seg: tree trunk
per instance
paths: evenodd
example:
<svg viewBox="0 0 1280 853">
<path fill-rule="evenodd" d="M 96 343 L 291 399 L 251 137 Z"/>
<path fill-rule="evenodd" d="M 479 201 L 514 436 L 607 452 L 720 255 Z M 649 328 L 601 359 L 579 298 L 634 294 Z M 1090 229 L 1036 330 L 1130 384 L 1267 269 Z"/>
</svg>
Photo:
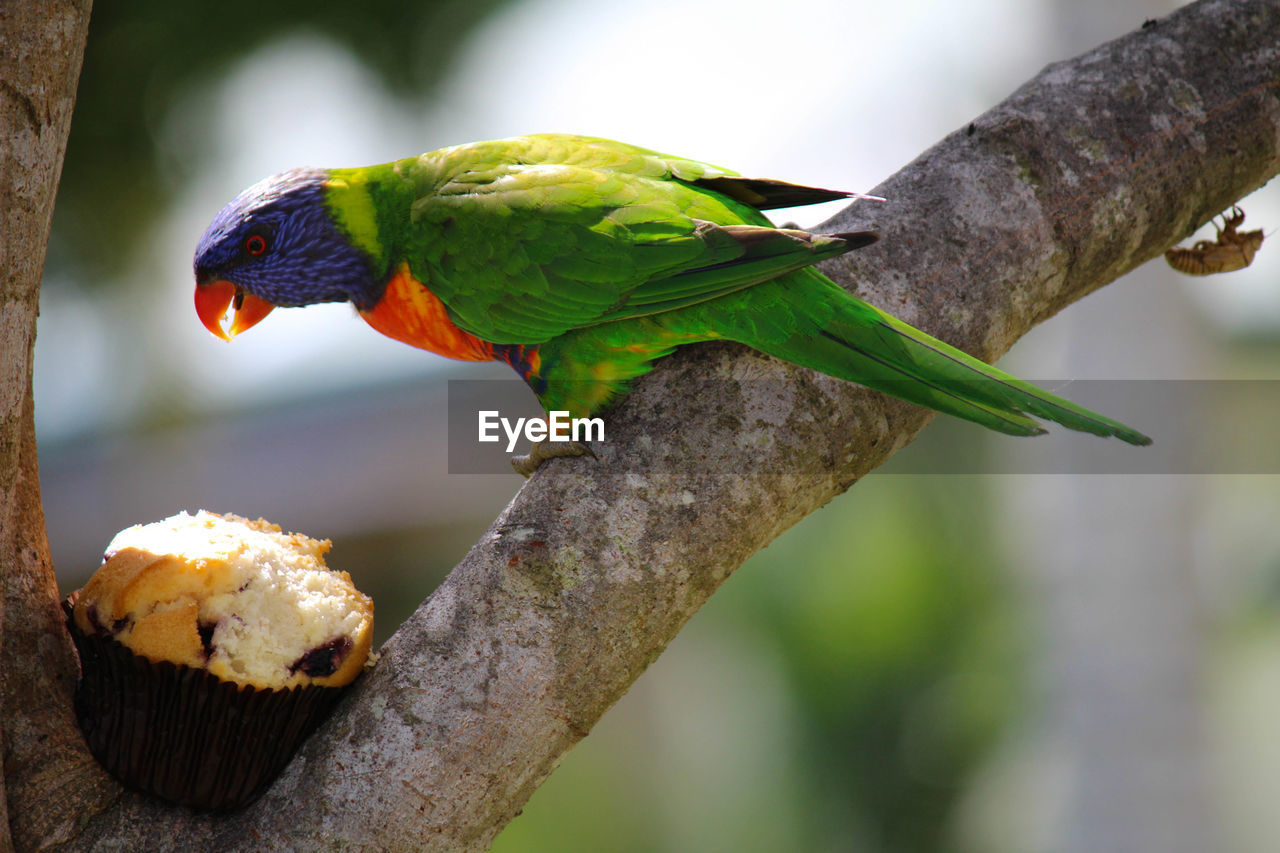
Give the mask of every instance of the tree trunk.
<svg viewBox="0 0 1280 853">
<path fill-rule="evenodd" d="M 154 850 L 180 837 L 189 849 L 483 849 L 714 590 L 745 558 L 870 471 L 913 438 L 931 416 L 918 408 L 727 345 L 688 348 L 661 363 L 613 413 L 599 460 L 552 462 L 531 479 L 466 558 L 383 649 L 383 658 L 260 801 L 233 816 L 196 815 L 129 794 L 107 805 L 99 776 L 67 736 L 67 643 L 56 627 L 52 580 L 38 550 L 31 563 L 23 597 L 5 588 L 9 619 L 39 620 L 54 664 L 32 666 L 35 634 L 5 637 L 5 672 L 16 654 L 30 679 L 60 673 L 42 729 L 64 733 L 45 749 L 85 824 L 71 846 Z M 1031 326 L 1156 255 L 1277 172 L 1280 140 L 1280 9 L 1266 0 L 1201 0 L 1160 21 L 1069 62 L 1052 65 L 1000 105 L 948 137 L 877 189 L 891 204 L 851 207 L 829 224 L 832 231 L 875 227 L 885 237 L 878 246 L 831 262 L 824 268 L 848 287 L 907 320 L 988 360 L 997 357 Z M 30 539 L 39 519 L 5 529 L 8 543 Z M 39 837 L 24 829 L 23 844 L 54 839 L 66 824 L 53 823 Z M 35 755 L 29 740 L 5 757 Z M 13 453 L 6 475 L 29 463 Z M 30 311 L 18 328 L 29 338 Z"/>
<path fill-rule="evenodd" d="M 71 119 L 91 3 L 33 0 L 0 4 L 0 201 L 4 221 L 0 233 L 0 506 L 0 738 L 4 774 L 0 807 L 8 813 L 0 849 L 27 849 L 70 838 L 87 812 L 102 809 L 118 788 L 98 767 L 83 744 L 70 704 L 77 663 L 59 611 L 57 586 L 49 556 L 39 489 L 31 391 L 31 360 L 41 274 L 56 190 Z"/>
</svg>

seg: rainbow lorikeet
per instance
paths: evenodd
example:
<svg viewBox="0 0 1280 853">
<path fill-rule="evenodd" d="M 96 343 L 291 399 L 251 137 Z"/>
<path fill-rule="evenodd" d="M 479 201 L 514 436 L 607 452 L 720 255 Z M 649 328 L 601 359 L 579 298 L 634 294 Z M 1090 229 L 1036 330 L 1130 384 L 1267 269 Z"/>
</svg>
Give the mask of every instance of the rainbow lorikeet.
<svg viewBox="0 0 1280 853">
<path fill-rule="evenodd" d="M 394 339 L 456 359 L 506 361 L 525 379 L 545 409 L 585 417 L 599 411 L 678 345 L 732 339 L 792 363 L 862 384 L 1005 433 L 1028 436 L 1045 432 L 1030 415 L 1141 446 L 1151 442 L 1143 434 L 1013 377 L 921 332 L 846 292 L 810 265 L 876 241 L 874 232 L 818 234 L 774 226 L 759 211 L 850 197 L 855 194 L 743 177 L 719 167 L 604 139 L 565 135 L 534 135 L 453 147 L 386 164 L 353 169 L 296 169 L 271 177 L 243 192 L 218 214 L 199 241 L 195 257 L 196 309 L 207 329 L 226 340 L 261 320 L 274 307 L 349 300 L 371 326 Z M 221 327 L 229 307 L 235 310 L 229 330 Z"/>
</svg>

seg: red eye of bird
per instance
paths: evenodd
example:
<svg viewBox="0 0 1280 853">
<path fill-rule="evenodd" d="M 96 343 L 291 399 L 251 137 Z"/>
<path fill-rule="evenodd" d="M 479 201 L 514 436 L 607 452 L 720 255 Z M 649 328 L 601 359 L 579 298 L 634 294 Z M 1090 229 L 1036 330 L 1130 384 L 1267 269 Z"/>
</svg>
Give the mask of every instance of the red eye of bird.
<svg viewBox="0 0 1280 853">
<path fill-rule="evenodd" d="M 267 248 L 266 240 L 262 236 L 254 234 L 247 238 L 244 245 L 246 251 L 252 255 L 261 255 Z"/>
</svg>

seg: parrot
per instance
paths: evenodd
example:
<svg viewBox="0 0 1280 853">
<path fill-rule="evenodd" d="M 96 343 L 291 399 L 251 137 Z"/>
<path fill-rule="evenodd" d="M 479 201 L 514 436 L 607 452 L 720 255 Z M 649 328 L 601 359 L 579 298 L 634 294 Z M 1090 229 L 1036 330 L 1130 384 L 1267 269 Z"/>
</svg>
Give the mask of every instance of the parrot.
<svg viewBox="0 0 1280 853">
<path fill-rule="evenodd" d="M 372 328 L 394 339 L 457 360 L 506 362 L 520 375 L 545 409 L 585 418 L 604 411 L 659 359 L 685 344 L 732 340 L 772 356 L 1009 434 L 1026 437 L 1047 432 L 1036 418 L 1136 445 L 1151 444 L 1148 436 L 997 369 L 857 298 L 815 268 L 816 263 L 875 243 L 876 232 L 817 233 L 774 225 L 762 211 L 867 195 L 746 177 L 728 169 L 603 138 L 562 134 L 537 134 L 454 146 L 392 162 L 360 168 L 296 168 L 268 178 L 240 193 L 216 215 L 197 243 L 194 264 L 196 313 L 209 332 L 228 341 L 279 308 L 348 301 Z M 591 452 L 583 446 L 534 444 L 533 453 L 513 463 L 526 477 L 547 458 Z"/>
</svg>

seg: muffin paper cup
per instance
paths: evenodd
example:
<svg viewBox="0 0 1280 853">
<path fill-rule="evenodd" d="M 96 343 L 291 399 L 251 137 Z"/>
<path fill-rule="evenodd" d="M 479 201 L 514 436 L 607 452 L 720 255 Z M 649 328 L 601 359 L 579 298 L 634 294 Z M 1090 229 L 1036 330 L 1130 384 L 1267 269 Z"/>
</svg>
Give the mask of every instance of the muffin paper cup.
<svg viewBox="0 0 1280 853">
<path fill-rule="evenodd" d="M 311 686 L 280 690 L 258 689 L 219 679 L 204 670 L 166 662 L 151 662 L 110 637 L 84 635 L 70 617 L 70 603 L 64 603 L 70 630 L 81 659 L 81 675 L 75 694 L 76 713 L 93 756 L 123 784 L 179 804 L 205 810 L 224 811 L 244 806 L 258 797 L 288 762 L 296 749 L 327 715 L 346 688 Z"/>
</svg>

